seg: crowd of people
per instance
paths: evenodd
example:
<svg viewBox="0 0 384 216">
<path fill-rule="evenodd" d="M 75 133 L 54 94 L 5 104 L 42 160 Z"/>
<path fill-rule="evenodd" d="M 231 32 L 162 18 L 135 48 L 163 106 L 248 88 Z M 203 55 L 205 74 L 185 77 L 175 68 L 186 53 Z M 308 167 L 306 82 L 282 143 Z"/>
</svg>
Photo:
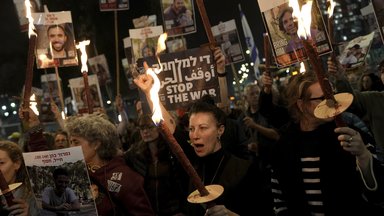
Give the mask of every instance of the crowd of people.
<svg viewBox="0 0 384 216">
<path fill-rule="evenodd" d="M 150 113 L 144 111 L 154 108 L 149 98 L 154 79 L 148 74 L 142 74 L 135 78 L 135 83 L 147 98 L 147 103 L 142 103 L 138 100 L 135 104 L 137 119 L 129 119 L 121 96 L 117 96 L 115 105 L 122 118 L 122 122 L 114 123 L 103 113 L 69 117 L 62 123 L 57 106 L 53 105 L 52 110 L 59 121 L 60 130 L 53 134 L 45 132 L 38 118 L 30 108 L 21 108 L 19 114 L 24 127 L 25 138 L 18 141 L 21 146 L 9 141 L 0 141 L 0 168 L 8 184 L 24 182 L 14 193 L 14 204 L 10 206 L 3 203 L 0 207 L 0 215 L 41 215 L 40 211 L 31 189 L 37 185 L 31 185 L 25 169 L 21 152 L 41 151 L 80 146 L 83 152 L 91 184 L 93 198 L 99 215 L 261 215 L 265 216 L 272 215 L 384 215 L 384 173 L 383 158 L 384 138 L 381 128 L 383 124 L 384 95 L 381 89 L 352 89 L 345 77 L 343 68 L 340 63 L 328 60 L 328 71 L 335 79 L 334 86 L 338 92 L 349 92 L 355 96 L 351 107 L 341 115 L 344 125 L 337 125 L 333 118 L 320 119 L 315 116 L 314 110 L 325 98 L 317 76 L 311 71 L 291 77 L 284 91 L 279 91 L 269 73 L 264 73 L 258 83 L 250 83 L 244 88 L 243 99 L 246 105 L 227 109 L 226 100 L 217 105 L 209 94 L 192 103 L 182 115 L 176 116 L 161 106 L 164 122 L 176 139 L 204 185 L 219 184 L 225 190 L 216 200 L 199 205 L 186 202 L 188 195 L 197 189 L 192 177 L 183 167 L 178 152 L 174 152 L 161 131 L 152 120 Z M 69 210 L 73 216 L 80 211 L 83 198 L 72 187 L 67 169 L 58 168 L 53 171 L 54 184 L 44 188 L 42 194 L 42 212 L 61 213 Z M 225 58 L 220 49 L 214 49 L 214 55 L 222 97 L 226 95 Z M 384 62 L 377 72 L 384 84 Z"/>
</svg>

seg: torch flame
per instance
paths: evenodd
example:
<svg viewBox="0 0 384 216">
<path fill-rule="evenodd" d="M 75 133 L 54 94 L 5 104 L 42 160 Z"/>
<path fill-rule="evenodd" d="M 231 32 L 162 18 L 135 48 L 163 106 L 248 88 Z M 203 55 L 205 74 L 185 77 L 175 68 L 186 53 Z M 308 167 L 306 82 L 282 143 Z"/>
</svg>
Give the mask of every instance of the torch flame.
<svg viewBox="0 0 384 216">
<path fill-rule="evenodd" d="M 303 38 L 307 39 L 306 38 L 311 36 L 310 25 L 311 27 L 311 18 L 312 0 L 308 0 L 305 4 L 302 5 L 301 10 L 299 5 L 298 0 L 289 0 L 289 6 L 293 8 L 293 12 L 292 14 L 293 18 L 296 18 L 298 22 L 298 29 L 297 33 L 299 37 Z"/>
<path fill-rule="evenodd" d="M 332 0 L 328 0 L 329 5 L 328 8 L 327 13 L 328 11 L 328 18 L 331 18 L 333 15 L 334 9 L 336 5 L 336 4 L 337 3 Z"/>
<path fill-rule="evenodd" d="M 305 65 L 304 62 L 301 62 L 300 65 L 300 71 L 299 69 L 300 73 L 305 73 L 306 71 Z"/>
<path fill-rule="evenodd" d="M 78 49 L 80 49 L 81 53 L 81 59 L 82 65 L 81 72 L 88 72 L 87 61 L 88 58 L 86 50 L 86 46 L 90 44 L 90 40 L 87 40 L 79 42 L 78 46 L 77 44 L 76 47 Z"/>
<path fill-rule="evenodd" d="M 31 11 L 32 5 L 29 0 L 25 0 L 26 14 L 26 18 L 28 19 L 29 23 L 29 29 L 28 34 L 30 38 L 32 34 L 33 35 L 38 35 L 35 32 L 35 27 L 33 23 L 34 21 L 34 19 L 33 19 Z"/>
<path fill-rule="evenodd" d="M 148 68 L 145 73 L 153 77 L 154 82 L 152 87 L 150 91 L 150 96 L 153 106 L 153 108 L 152 113 L 153 111 L 152 119 L 155 124 L 158 124 L 163 118 L 160 105 L 160 101 L 159 98 L 158 93 L 160 89 L 160 81 L 157 76 L 156 74 L 159 74 L 162 70 L 162 65 L 160 61 L 159 54 L 166 49 L 165 40 L 166 42 L 167 37 L 167 33 L 162 33 L 164 34 L 161 34 L 158 40 L 156 52 L 156 57 L 160 66 L 160 68 L 159 69 L 155 68 L 156 69 Z"/>
<path fill-rule="evenodd" d="M 39 112 L 37 108 L 37 104 L 35 94 L 32 94 L 30 98 L 30 107 L 35 114 L 38 115 L 39 115 Z"/>
</svg>

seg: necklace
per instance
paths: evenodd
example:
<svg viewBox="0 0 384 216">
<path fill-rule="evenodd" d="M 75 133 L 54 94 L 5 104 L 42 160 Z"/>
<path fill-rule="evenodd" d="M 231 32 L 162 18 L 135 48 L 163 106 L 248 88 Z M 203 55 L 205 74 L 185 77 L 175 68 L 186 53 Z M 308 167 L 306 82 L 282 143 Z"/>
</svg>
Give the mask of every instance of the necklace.
<svg viewBox="0 0 384 216">
<path fill-rule="evenodd" d="M 217 167 L 210 183 L 211 184 L 212 184 L 216 177 L 221 166 L 224 159 L 225 155 L 223 155 L 219 163 L 218 167 Z M 203 166 L 203 184 L 205 180 L 205 163 Z"/>
</svg>

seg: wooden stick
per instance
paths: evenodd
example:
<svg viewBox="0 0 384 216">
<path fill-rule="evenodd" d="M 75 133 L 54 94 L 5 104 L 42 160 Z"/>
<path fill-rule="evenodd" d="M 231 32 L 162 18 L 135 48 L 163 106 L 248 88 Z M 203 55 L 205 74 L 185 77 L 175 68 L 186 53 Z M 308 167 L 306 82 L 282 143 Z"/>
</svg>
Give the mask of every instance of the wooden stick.
<svg viewBox="0 0 384 216">
<path fill-rule="evenodd" d="M 23 108 L 29 108 L 29 104 L 31 95 L 32 84 L 33 78 L 34 56 L 34 52 L 36 43 L 37 36 L 35 35 L 31 35 L 29 39 L 29 46 L 27 60 L 26 74 L 24 88 L 24 93 Z M 25 121 L 28 121 L 29 117 L 28 113 L 26 112 L 25 111 L 24 116 Z"/>
<path fill-rule="evenodd" d="M 86 95 L 87 105 L 88 109 L 88 113 L 91 114 L 93 113 L 93 102 L 91 97 L 89 85 L 88 78 L 88 74 L 85 70 L 84 72 L 83 70 L 82 75 L 83 73 L 84 87 Z"/>
<path fill-rule="evenodd" d="M 13 201 L 14 197 L 4 176 L 1 170 L 0 171 L 0 188 L 3 195 L 6 200 L 8 207 L 12 206 L 14 203 Z"/>
<path fill-rule="evenodd" d="M 329 80 L 326 76 L 325 72 L 321 64 L 321 60 L 317 54 L 317 51 L 314 49 L 313 44 L 311 39 L 302 39 L 303 44 L 312 67 L 315 72 L 322 90 L 324 94 L 324 96 L 327 101 L 328 108 L 329 107 L 336 107 L 338 106 L 337 102 L 334 97 L 331 85 L 330 84 Z M 339 127 L 345 126 L 345 124 L 342 119 L 340 115 L 336 115 L 334 118 L 337 125 Z"/>
<path fill-rule="evenodd" d="M 216 42 L 211 29 L 211 25 L 208 17 L 207 14 L 203 0 L 196 0 L 196 1 L 200 14 L 203 24 L 206 33 L 208 38 L 209 44 L 209 45 L 212 51 L 215 48 L 216 44 Z"/>
<path fill-rule="evenodd" d="M 119 54 L 118 31 L 118 13 L 116 9 L 114 12 L 114 20 L 115 38 L 115 51 L 116 59 L 115 57 L 116 69 L 116 94 L 119 94 L 120 90 L 120 69 Z"/>
<path fill-rule="evenodd" d="M 57 83 L 58 87 L 59 95 L 61 105 L 61 109 L 62 111 L 66 110 L 64 109 L 65 105 L 64 107 L 64 102 L 63 97 L 61 84 L 58 70 L 58 66 L 56 64 L 55 69 L 55 71 Z"/>
</svg>

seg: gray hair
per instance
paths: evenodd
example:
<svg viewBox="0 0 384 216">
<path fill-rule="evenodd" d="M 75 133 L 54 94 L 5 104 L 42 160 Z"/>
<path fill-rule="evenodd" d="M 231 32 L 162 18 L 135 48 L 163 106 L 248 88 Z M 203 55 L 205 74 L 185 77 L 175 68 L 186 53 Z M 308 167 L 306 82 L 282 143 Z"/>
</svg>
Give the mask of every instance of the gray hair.
<svg viewBox="0 0 384 216">
<path fill-rule="evenodd" d="M 99 115 L 92 114 L 86 116 L 74 117 L 67 119 L 66 124 L 66 129 L 71 136 L 77 136 L 81 137 L 85 139 L 89 142 L 91 146 L 95 144 L 96 140 L 100 142 L 100 145 L 97 149 L 97 153 L 100 158 L 104 160 L 110 160 L 117 155 L 119 146 L 120 146 L 118 134 L 115 125 L 105 118 Z"/>
</svg>

